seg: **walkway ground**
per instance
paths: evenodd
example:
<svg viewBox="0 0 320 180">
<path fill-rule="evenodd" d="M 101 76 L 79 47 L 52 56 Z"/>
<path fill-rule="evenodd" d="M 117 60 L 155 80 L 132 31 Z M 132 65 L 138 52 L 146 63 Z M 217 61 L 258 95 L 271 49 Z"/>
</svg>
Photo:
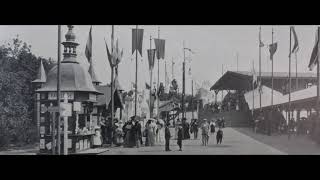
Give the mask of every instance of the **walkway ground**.
<svg viewBox="0 0 320 180">
<path fill-rule="evenodd" d="M 268 145 L 281 151 L 291 155 L 319 155 L 320 153 L 320 146 L 316 144 L 316 143 L 306 136 L 291 136 L 290 140 L 288 140 L 288 136 L 286 135 L 273 135 L 269 136 L 262 134 L 254 133 L 252 129 L 250 128 L 233 128 L 236 130 L 241 133 L 251 137 L 252 138 L 260 142 Z"/>
</svg>

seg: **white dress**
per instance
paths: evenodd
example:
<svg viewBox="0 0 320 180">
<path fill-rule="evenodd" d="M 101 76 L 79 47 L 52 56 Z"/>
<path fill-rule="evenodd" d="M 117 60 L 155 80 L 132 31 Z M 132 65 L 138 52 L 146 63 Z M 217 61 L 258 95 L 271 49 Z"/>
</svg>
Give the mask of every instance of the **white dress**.
<svg viewBox="0 0 320 180">
<path fill-rule="evenodd" d="M 164 128 L 163 127 L 159 129 L 159 133 L 158 134 L 159 138 L 159 142 L 157 142 L 161 145 L 164 145 L 165 141 L 165 135 Z"/>
</svg>

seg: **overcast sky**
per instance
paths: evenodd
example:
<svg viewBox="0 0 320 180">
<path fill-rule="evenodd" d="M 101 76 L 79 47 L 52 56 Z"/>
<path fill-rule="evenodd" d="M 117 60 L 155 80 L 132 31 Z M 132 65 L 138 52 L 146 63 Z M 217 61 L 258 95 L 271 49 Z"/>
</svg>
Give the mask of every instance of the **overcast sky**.
<svg viewBox="0 0 320 180">
<path fill-rule="evenodd" d="M 222 64 L 224 64 L 224 71 L 229 70 L 236 70 L 236 53 L 239 52 L 239 70 L 248 72 L 251 68 L 253 59 L 255 67 L 258 72 L 258 40 L 259 26 L 255 25 L 237 26 L 198 25 L 156 26 L 141 26 L 138 27 L 144 29 L 143 52 L 142 58 L 139 56 L 138 74 L 139 80 L 138 84 L 139 88 L 145 88 L 145 82 L 149 82 L 148 62 L 147 57 L 146 50 L 150 48 L 150 36 L 154 37 L 158 36 L 158 27 L 160 27 L 160 38 L 166 39 L 165 56 L 165 61 L 160 60 L 160 81 L 164 81 L 164 65 L 166 60 L 167 68 L 170 78 L 172 74 L 171 61 L 175 61 L 174 74 L 181 88 L 183 54 L 183 41 L 185 41 L 186 47 L 191 48 L 196 54 L 192 54 L 186 51 L 186 56 L 193 60 L 187 60 L 187 71 L 191 65 L 193 79 L 200 83 L 205 80 L 209 80 L 213 84 L 221 76 Z M 18 34 L 21 39 L 32 46 L 32 51 L 35 55 L 43 57 L 57 59 L 57 26 L 37 26 L 33 25 L 15 26 L 11 25 L 9 26 L 0 26 L 0 44 L 8 41 Z M 119 78 L 121 86 L 126 90 L 131 87 L 131 82 L 135 81 L 135 54 L 131 55 L 132 34 L 131 30 L 135 25 L 124 26 L 119 25 L 115 27 L 115 38 L 119 39 L 119 46 L 124 49 L 124 57 L 119 67 Z M 105 37 L 110 47 L 111 31 L 111 25 L 98 25 L 93 27 L 93 60 L 97 76 L 102 83 L 110 82 L 110 68 L 107 59 L 107 55 L 104 43 Z M 297 56 L 298 60 L 298 72 L 309 72 L 308 65 L 315 38 L 316 26 L 295 26 L 299 41 L 300 49 Z M 288 72 L 289 36 L 289 26 L 273 26 L 274 30 L 274 41 L 278 43 L 278 49 L 274 57 L 274 71 Z M 90 27 L 91 26 L 77 25 L 73 28 L 76 35 L 76 41 L 80 44 L 77 50 L 79 62 L 86 68 L 89 68 L 84 53 Z M 262 71 L 271 71 L 271 62 L 268 58 L 269 54 L 267 47 L 262 49 Z M 271 43 L 271 30 L 272 26 L 262 26 L 262 39 L 265 44 Z M 190 76 L 186 72 L 186 94 L 191 92 L 191 81 Z M 62 41 L 65 40 L 64 36 L 67 31 L 67 26 L 62 26 Z M 295 60 L 293 56 L 292 61 L 292 68 L 295 72 Z M 157 71 L 157 63 L 155 63 L 155 72 Z M 154 43 L 152 40 L 152 48 L 154 48 Z M 156 79 L 156 73 L 152 76 Z"/>
</svg>

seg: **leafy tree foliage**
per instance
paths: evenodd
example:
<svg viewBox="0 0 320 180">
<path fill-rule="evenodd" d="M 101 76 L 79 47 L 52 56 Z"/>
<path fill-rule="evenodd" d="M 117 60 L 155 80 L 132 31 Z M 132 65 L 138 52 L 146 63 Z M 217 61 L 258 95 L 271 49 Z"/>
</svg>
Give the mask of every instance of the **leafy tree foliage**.
<svg viewBox="0 0 320 180">
<path fill-rule="evenodd" d="M 34 110 L 35 98 L 35 90 L 31 82 L 36 79 L 37 72 L 40 64 L 40 60 L 42 59 L 46 72 L 55 65 L 52 59 L 47 60 L 43 58 L 34 56 L 31 51 L 31 46 L 26 43 L 21 41 L 17 35 L 11 42 L 0 46 L 0 147 L 3 147 L 11 143 L 17 144 L 30 143 L 35 141 L 37 136 L 37 129 Z"/>
</svg>

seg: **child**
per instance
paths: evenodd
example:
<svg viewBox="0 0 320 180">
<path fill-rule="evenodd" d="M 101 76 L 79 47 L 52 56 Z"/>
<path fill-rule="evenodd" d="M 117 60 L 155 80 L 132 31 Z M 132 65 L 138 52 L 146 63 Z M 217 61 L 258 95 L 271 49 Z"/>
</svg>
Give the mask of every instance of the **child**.
<svg viewBox="0 0 320 180">
<path fill-rule="evenodd" d="M 217 143 L 217 144 L 221 143 L 220 144 L 222 143 L 223 133 L 222 129 L 220 127 L 219 130 L 218 129 L 216 137 Z"/>
</svg>

